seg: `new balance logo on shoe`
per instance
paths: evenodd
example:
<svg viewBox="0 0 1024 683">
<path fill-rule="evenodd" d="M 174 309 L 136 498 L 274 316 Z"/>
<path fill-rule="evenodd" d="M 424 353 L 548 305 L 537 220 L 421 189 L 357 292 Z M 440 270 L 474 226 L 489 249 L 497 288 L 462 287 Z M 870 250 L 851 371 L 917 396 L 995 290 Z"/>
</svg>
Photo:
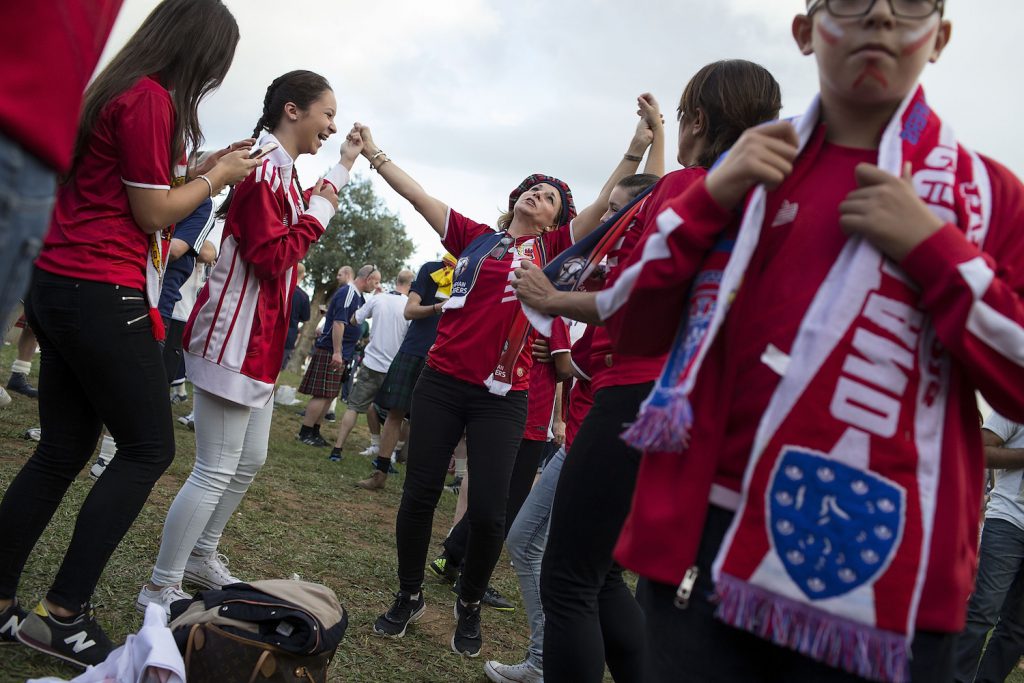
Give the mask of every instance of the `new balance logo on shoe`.
<svg viewBox="0 0 1024 683">
<path fill-rule="evenodd" d="M 18 614 L 12 614 L 9 618 L 0 628 L 0 639 L 14 640 L 18 630 L 19 622 Z"/>
<path fill-rule="evenodd" d="M 87 649 L 96 645 L 95 641 L 88 638 L 87 632 L 83 630 L 64 639 L 64 643 L 72 646 L 72 650 L 76 655 Z"/>
<path fill-rule="evenodd" d="M 776 227 L 792 223 L 796 218 L 799 208 L 799 204 L 790 202 L 789 200 L 784 200 L 777 213 L 772 223 L 772 227 Z"/>
</svg>

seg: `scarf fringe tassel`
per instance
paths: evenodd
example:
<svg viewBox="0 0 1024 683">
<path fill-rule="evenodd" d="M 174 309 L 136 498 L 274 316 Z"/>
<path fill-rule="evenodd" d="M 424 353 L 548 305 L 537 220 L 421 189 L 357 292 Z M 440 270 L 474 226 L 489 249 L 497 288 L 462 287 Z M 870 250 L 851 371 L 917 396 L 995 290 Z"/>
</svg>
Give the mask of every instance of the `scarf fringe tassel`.
<svg viewBox="0 0 1024 683">
<path fill-rule="evenodd" d="M 637 418 L 620 437 L 629 445 L 641 451 L 672 452 L 681 452 L 688 446 L 690 429 L 693 423 L 693 413 L 686 394 L 677 387 L 665 387 L 657 385 L 652 393 L 641 406 Z"/>
<path fill-rule="evenodd" d="M 883 683 L 906 683 L 910 681 L 908 646 L 904 635 L 886 631 L 831 615 L 813 607 L 766 591 L 723 573 L 716 583 L 716 589 L 720 602 L 716 615 L 721 621 L 779 645 L 799 652 L 815 660 L 835 668 L 839 668 L 861 677 Z"/>
</svg>

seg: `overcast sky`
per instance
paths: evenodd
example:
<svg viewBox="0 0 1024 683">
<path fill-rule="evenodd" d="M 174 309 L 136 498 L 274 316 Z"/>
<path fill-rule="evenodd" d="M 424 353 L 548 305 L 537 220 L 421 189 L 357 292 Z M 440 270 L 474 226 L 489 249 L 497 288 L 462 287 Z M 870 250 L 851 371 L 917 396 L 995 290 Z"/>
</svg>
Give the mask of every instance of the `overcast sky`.
<svg viewBox="0 0 1024 683">
<path fill-rule="evenodd" d="M 818 86 L 814 61 L 799 54 L 790 35 L 791 17 L 805 6 L 803 0 L 567 0 L 558 2 L 481 0 L 378 0 L 363 2 L 225 0 L 240 25 L 241 37 L 232 67 L 222 87 L 205 101 L 200 113 L 209 148 L 248 136 L 261 112 L 265 89 L 276 76 L 298 67 L 319 72 L 331 81 L 339 103 L 338 134 L 315 156 L 299 160 L 300 177 L 311 180 L 335 162 L 343 135 L 356 119 L 371 126 L 377 143 L 432 194 L 473 219 L 493 224 L 513 187 L 533 171 L 556 175 L 570 184 L 579 207 L 590 203 L 623 152 L 635 126 L 635 96 L 648 90 L 660 101 L 666 120 L 669 171 L 676 168 L 674 111 L 685 83 L 704 63 L 727 58 L 747 58 L 766 66 L 782 85 L 785 116 L 801 113 Z M 924 83 L 933 106 L 955 128 L 962 142 L 1005 163 L 1019 176 L 1024 172 L 1024 141 L 1019 42 L 1024 19 L 1022 0 L 947 0 L 947 14 L 954 26 L 952 42 L 938 63 L 925 70 Z M 440 253 L 436 235 L 410 206 L 374 175 L 378 191 L 402 217 L 418 249 L 411 260 L 414 267 Z M 125 0 L 106 51 L 109 59 L 156 4 L 156 0 Z M 370 173 L 365 160 L 359 160 L 355 172 Z"/>
</svg>

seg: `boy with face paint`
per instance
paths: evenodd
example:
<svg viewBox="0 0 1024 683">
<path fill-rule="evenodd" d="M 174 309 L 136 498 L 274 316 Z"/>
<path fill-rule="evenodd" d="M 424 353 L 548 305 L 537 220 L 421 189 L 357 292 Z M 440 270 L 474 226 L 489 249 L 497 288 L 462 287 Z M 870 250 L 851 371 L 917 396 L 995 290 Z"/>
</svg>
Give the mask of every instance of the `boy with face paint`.
<svg viewBox="0 0 1024 683">
<path fill-rule="evenodd" d="M 975 409 L 975 390 L 1011 420 L 1024 418 L 1024 275 L 1024 247 L 1014 233 L 1024 216 L 1024 187 L 1004 166 L 961 147 L 916 86 L 925 65 L 937 61 L 952 35 L 942 0 L 814 0 L 792 23 L 796 45 L 819 65 L 820 93 L 805 116 L 748 130 L 708 177 L 679 196 L 659 217 L 659 231 L 626 268 L 636 280 L 628 303 L 607 322 L 621 352 L 654 353 L 670 349 L 684 310 L 693 318 L 710 309 L 704 330 L 690 324 L 669 359 L 683 359 L 678 375 L 663 374 L 664 386 L 689 399 L 684 442 L 651 439 L 642 462 L 632 508 L 616 549 L 616 559 L 643 577 L 637 596 L 645 609 L 650 680 L 778 681 L 952 681 L 952 647 L 973 582 L 984 458 Z M 708 254 L 725 243 L 727 264 Z"/>
</svg>

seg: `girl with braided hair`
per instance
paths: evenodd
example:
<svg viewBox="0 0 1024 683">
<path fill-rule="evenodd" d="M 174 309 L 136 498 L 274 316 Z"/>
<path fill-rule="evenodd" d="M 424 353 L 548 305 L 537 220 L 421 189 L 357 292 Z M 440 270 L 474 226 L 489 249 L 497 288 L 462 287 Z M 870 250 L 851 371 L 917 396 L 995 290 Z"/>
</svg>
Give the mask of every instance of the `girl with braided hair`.
<svg viewBox="0 0 1024 683">
<path fill-rule="evenodd" d="M 342 144 L 340 161 L 311 189 L 302 191 L 293 165 L 300 154 L 314 154 L 337 129 L 334 120 L 338 105 L 327 79 L 309 71 L 292 71 L 274 80 L 267 91 L 262 112 L 254 132 L 260 148 L 274 142 L 278 146 L 263 157 L 263 163 L 231 192 L 218 262 L 198 299 L 185 329 L 183 348 L 187 372 L 195 387 L 196 461 L 192 472 L 169 508 L 157 561 L 150 582 L 141 589 L 135 606 L 144 611 L 148 604 L 157 603 L 169 610 L 170 602 L 189 597 L 180 586 L 184 578 L 209 589 L 239 581 L 228 572 L 225 557 L 216 551 L 224 528 L 266 458 L 273 407 L 273 390 L 283 355 L 298 264 L 313 243 L 323 235 L 338 206 L 337 191 L 349 181 L 349 171 L 363 148 L 359 134 L 353 129 Z"/>
</svg>

